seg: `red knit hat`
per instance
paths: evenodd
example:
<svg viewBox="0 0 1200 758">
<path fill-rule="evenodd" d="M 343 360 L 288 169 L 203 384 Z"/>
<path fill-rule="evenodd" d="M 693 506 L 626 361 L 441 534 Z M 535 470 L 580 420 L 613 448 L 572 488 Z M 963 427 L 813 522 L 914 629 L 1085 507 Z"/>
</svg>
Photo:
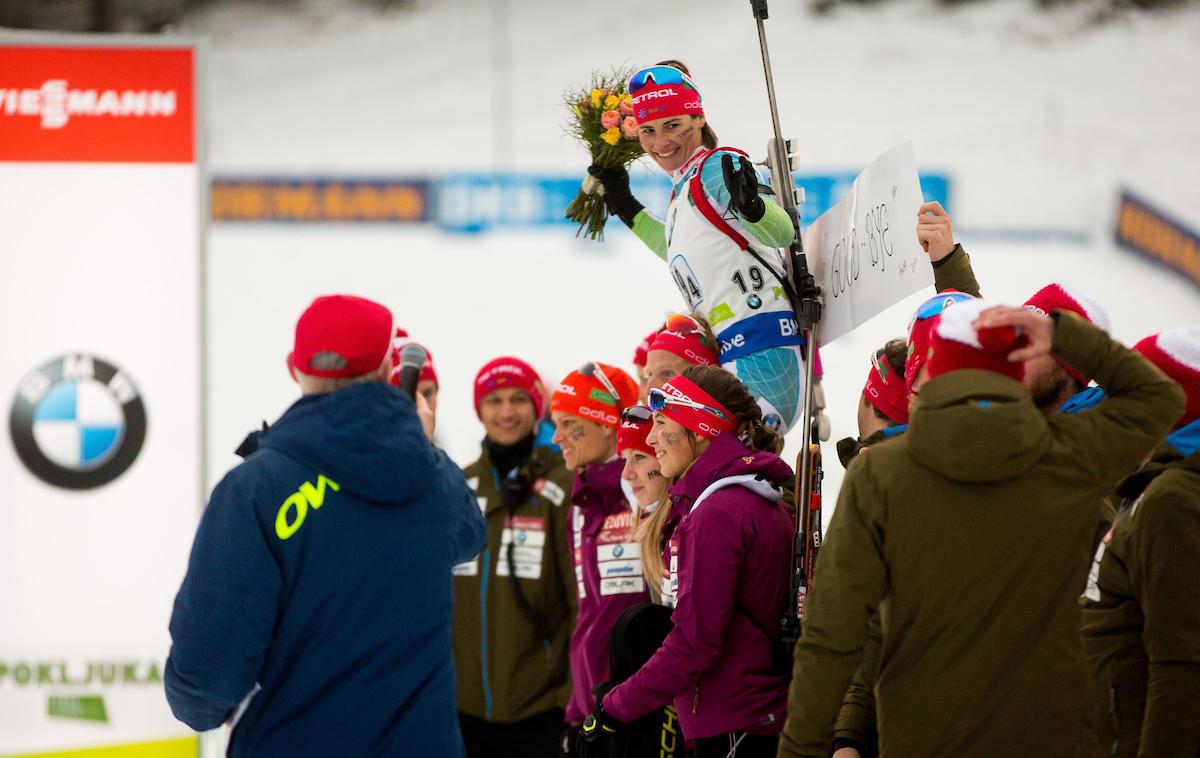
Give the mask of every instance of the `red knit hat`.
<svg viewBox="0 0 1200 758">
<path fill-rule="evenodd" d="M 975 300 L 944 310 L 931 333 L 930 353 L 926 366 L 927 374 L 930 379 L 955 370 L 966 369 L 980 369 L 992 371 L 1020 381 L 1024 374 L 1024 363 L 1008 361 L 1008 354 L 1027 343 L 1027 338 L 1017 329 L 1010 326 L 977 330 L 972 324 L 982 312 L 996 304 L 983 300 Z"/>
<path fill-rule="evenodd" d="M 296 324 L 293 350 L 289 362 L 296 370 L 311 376 L 330 378 L 358 376 L 380 369 L 390 352 L 392 328 L 392 314 L 386 307 L 368 299 L 350 295 L 331 295 L 316 298 L 301 315 Z M 333 359 L 336 367 L 318 368 L 312 364 L 318 353 L 330 353 L 342 360 Z"/>
<path fill-rule="evenodd" d="M 640 368 L 645 366 L 647 362 L 647 355 L 651 345 L 661 329 L 660 327 L 649 334 L 640 342 L 635 350 L 633 361 L 634 366 Z"/>
<path fill-rule="evenodd" d="M 648 443 L 647 438 L 653 426 L 652 419 L 652 412 L 646 406 L 632 406 L 623 412 L 617 435 L 616 449 L 618 454 L 624 450 L 636 450 L 653 456 L 657 453 Z M 636 415 L 644 418 L 632 418 L 629 411 L 642 411 Z"/>
<path fill-rule="evenodd" d="M 907 392 L 912 394 L 913 384 L 921 368 L 928 358 L 932 330 L 936 325 L 938 316 L 949 306 L 974 300 L 970 295 L 950 289 L 939 293 L 926 301 L 918 308 L 909 326 L 908 353 L 905 366 L 905 387 Z"/>
<path fill-rule="evenodd" d="M 390 383 L 394 386 L 399 387 L 401 355 L 403 348 L 409 344 L 416 344 L 426 351 L 426 361 L 420 371 L 418 381 L 432 381 L 436 388 L 439 384 L 437 375 L 434 366 L 433 356 L 424 345 L 411 340 L 407 331 L 397 326 L 392 343 Z"/>
<path fill-rule="evenodd" d="M 628 81 L 628 92 L 632 98 L 633 116 L 639 124 L 658 119 L 684 115 L 703 115 L 700 93 L 689 75 L 674 67 L 665 65 L 657 65 L 639 70 Z"/>
<path fill-rule="evenodd" d="M 863 394 L 871 404 L 888 418 L 899 424 L 907 424 L 909 395 L 904 378 L 896 375 L 889 364 L 883 351 L 876 351 L 872 357 L 872 363 L 864 389 Z"/>
<path fill-rule="evenodd" d="M 583 370 L 572 372 L 565 377 L 551 395 L 551 412 L 562 412 L 618 429 L 622 409 L 636 403 L 638 395 L 638 385 L 626 372 L 619 368 L 607 364 L 591 363 L 583 368 L 592 368 L 590 376 L 584 374 Z M 604 378 L 617 393 L 617 398 L 605 387 Z"/>
<path fill-rule="evenodd" d="M 516 388 L 525 390 L 532 400 L 537 418 L 542 416 L 545 400 L 545 388 L 536 371 L 527 363 L 515 357 L 505 356 L 494 359 L 483 366 L 476 375 L 474 382 L 474 405 L 478 416 L 482 401 L 489 394 L 499 389 Z"/>
<path fill-rule="evenodd" d="M 1185 327 L 1171 330 L 1145 338 L 1134 346 L 1134 350 L 1140 353 L 1181 386 L 1186 396 L 1185 412 L 1176 426 L 1183 426 L 1200 418 L 1200 327 Z"/>
<path fill-rule="evenodd" d="M 697 326 L 697 331 L 682 332 L 672 331 L 665 329 L 657 334 L 650 346 L 648 352 L 659 350 L 667 351 L 678 356 L 693 365 L 715 365 L 719 362 L 717 355 Z"/>
<path fill-rule="evenodd" d="M 1056 282 L 1047 285 L 1034 294 L 1024 303 L 1024 307 L 1042 315 L 1048 315 L 1056 310 L 1064 310 L 1071 311 L 1107 333 L 1111 333 L 1111 320 L 1105 308 L 1085 294 L 1067 284 Z M 1087 385 L 1090 380 L 1056 356 L 1054 357 L 1069 375 L 1082 385 Z"/>
</svg>

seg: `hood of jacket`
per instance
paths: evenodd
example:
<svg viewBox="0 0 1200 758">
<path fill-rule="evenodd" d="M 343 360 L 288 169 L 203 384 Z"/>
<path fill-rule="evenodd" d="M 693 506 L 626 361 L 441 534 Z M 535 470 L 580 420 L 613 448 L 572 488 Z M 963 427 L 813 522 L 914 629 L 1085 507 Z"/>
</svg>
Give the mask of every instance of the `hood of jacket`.
<svg viewBox="0 0 1200 758">
<path fill-rule="evenodd" d="M 1181 461 L 1186 461 L 1185 466 L 1200 467 L 1200 456 L 1197 451 L 1200 440 L 1200 419 L 1176 430 L 1158 445 L 1147 462 L 1135 472 L 1125 477 L 1118 485 L 1116 491 L 1119 496 L 1129 501 L 1136 500 L 1155 478 Z"/>
<path fill-rule="evenodd" d="M 411 399 L 393 387 L 379 381 L 353 385 L 333 392 L 302 396 L 284 413 L 261 439 L 260 451 L 270 450 L 300 461 L 324 474 L 361 499 L 382 504 L 402 504 L 425 490 L 427 473 L 434 464 L 434 449 L 425 435 Z"/>
<path fill-rule="evenodd" d="M 1048 452 L 1053 440 L 1048 424 L 1034 405 L 1027 389 L 1018 381 L 987 370 L 962 369 L 936 377 L 921 388 L 919 400 L 904 436 L 912 456 L 919 462 L 951 480 L 963 482 L 998 482 L 1016 478 L 1033 468 Z"/>
<path fill-rule="evenodd" d="M 786 480 L 793 473 L 787 463 L 773 453 L 751 450 L 733 434 L 726 433 L 718 436 L 680 478 L 670 486 L 669 491 L 673 504 L 678 500 L 693 504 L 711 485 L 719 480 L 746 476 L 757 480 L 762 484 L 751 484 L 751 478 L 739 483 L 770 499 L 778 499 L 777 484 Z M 775 492 L 777 497 L 771 498 L 767 492 Z"/>
</svg>

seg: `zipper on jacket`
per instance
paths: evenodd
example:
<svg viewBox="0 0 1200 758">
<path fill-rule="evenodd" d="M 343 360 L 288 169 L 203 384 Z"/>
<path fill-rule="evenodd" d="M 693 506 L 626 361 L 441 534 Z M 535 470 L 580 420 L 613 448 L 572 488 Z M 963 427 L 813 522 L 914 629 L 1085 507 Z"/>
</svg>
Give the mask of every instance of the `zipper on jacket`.
<svg viewBox="0 0 1200 758">
<path fill-rule="evenodd" d="M 489 576 L 490 548 L 485 546 L 482 556 L 482 576 L 480 600 L 481 658 L 481 672 L 485 709 L 485 718 L 491 720 L 492 702 L 488 676 L 487 653 L 487 585 Z"/>
<path fill-rule="evenodd" d="M 698 684 L 694 685 L 695 690 L 694 695 L 692 713 L 697 715 L 698 711 L 699 701 L 700 692 Z"/>
</svg>

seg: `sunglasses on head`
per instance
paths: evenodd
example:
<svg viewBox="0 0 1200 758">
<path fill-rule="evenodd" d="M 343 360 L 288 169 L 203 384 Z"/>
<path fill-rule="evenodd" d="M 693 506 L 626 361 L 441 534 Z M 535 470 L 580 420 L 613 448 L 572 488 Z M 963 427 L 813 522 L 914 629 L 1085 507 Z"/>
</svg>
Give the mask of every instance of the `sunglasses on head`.
<svg viewBox="0 0 1200 758">
<path fill-rule="evenodd" d="M 586 377 L 592 378 L 596 378 L 610 395 L 615 403 L 619 406 L 621 403 L 620 396 L 614 386 L 598 363 L 592 361 L 585 364 L 580 370 L 580 374 Z"/>
<path fill-rule="evenodd" d="M 631 96 L 637 95 L 641 90 L 669 84 L 683 84 L 686 76 L 679 70 L 673 67 L 664 65 L 659 65 L 640 70 L 631 77 L 628 84 L 628 91 Z"/>
<path fill-rule="evenodd" d="M 659 389 L 651 389 L 648 398 L 649 408 L 654 412 L 662 411 L 670 405 L 690 408 L 706 412 L 714 416 L 733 422 L 731 418 L 724 412 L 718 409 L 689 399 L 672 396 Z"/>
<path fill-rule="evenodd" d="M 695 334 L 705 338 L 705 331 L 698 321 L 690 315 L 674 313 L 668 315 L 665 323 L 664 330 L 670 332 L 683 335 Z"/>
<path fill-rule="evenodd" d="M 621 419 L 622 423 L 626 423 L 634 425 L 639 425 L 651 422 L 653 413 L 651 409 L 645 406 L 637 405 L 628 407 L 622 412 Z"/>
</svg>

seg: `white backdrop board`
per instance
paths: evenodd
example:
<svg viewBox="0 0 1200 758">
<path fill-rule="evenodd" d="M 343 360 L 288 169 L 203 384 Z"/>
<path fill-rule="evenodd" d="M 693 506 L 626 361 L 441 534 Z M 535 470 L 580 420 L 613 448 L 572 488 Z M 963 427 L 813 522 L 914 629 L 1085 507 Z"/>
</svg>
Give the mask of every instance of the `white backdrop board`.
<svg viewBox="0 0 1200 758">
<path fill-rule="evenodd" d="M 810 226 L 805 237 L 811 270 L 824 295 L 824 309 L 818 332 L 819 344 L 828 344 L 912 293 L 933 287 L 933 275 L 927 257 L 913 234 L 922 196 L 912 145 L 908 142 L 883 154 L 858 175 L 849 193 Z"/>
<path fill-rule="evenodd" d="M 0 381 L 8 432 L 0 442 L 0 478 L 6 493 L 0 513 L 0 592 L 5 604 L 0 630 L 0 757 L 71 750 L 70 755 L 195 756 L 196 738 L 172 716 L 163 696 L 162 669 L 169 643 L 167 623 L 200 511 L 202 462 L 200 257 L 205 205 L 197 139 L 196 50 L 188 45 L 75 38 L 69 43 L 23 35 L 0 45 L 0 228 L 4 229 L 0 299 L 3 346 Z"/>
</svg>

